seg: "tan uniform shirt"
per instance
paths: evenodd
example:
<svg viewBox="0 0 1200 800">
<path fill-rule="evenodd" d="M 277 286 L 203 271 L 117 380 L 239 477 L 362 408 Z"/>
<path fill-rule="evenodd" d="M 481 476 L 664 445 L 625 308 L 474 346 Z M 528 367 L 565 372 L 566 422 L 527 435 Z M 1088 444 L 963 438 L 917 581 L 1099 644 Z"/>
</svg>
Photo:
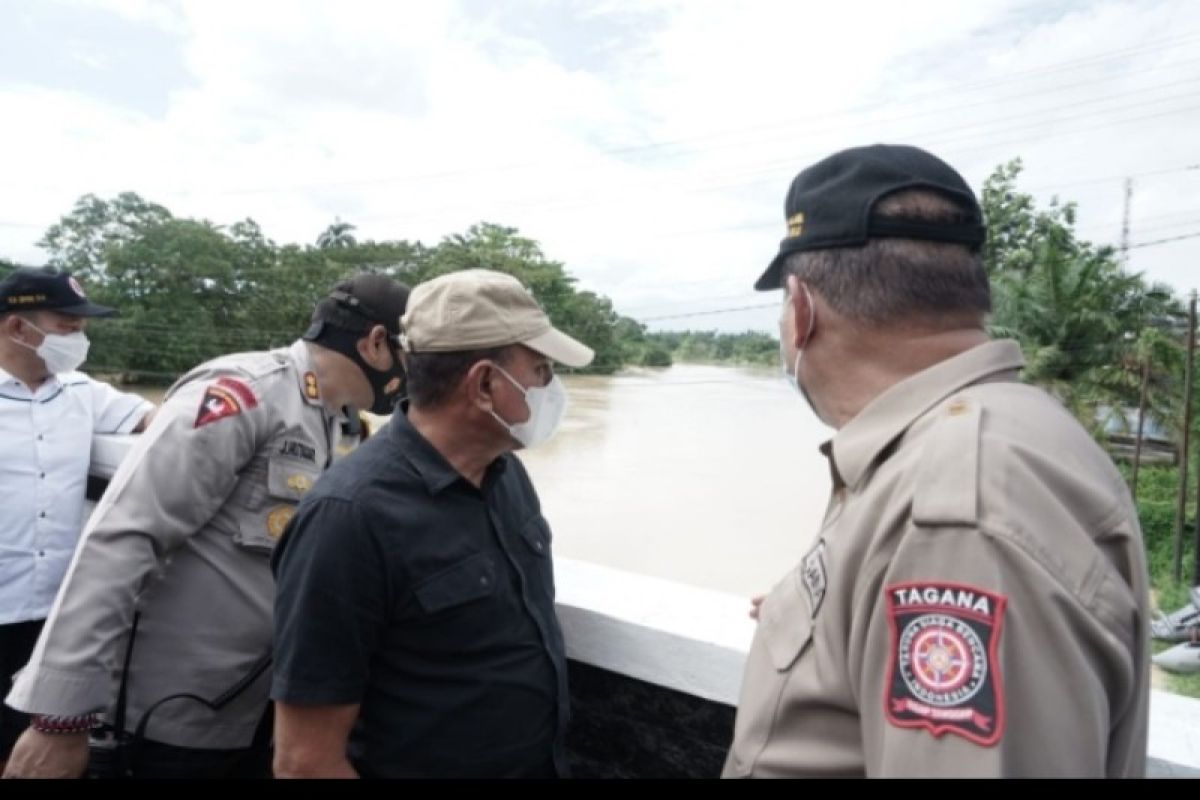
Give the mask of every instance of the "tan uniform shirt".
<svg viewBox="0 0 1200 800">
<path fill-rule="evenodd" d="M 110 719 L 134 613 L 140 613 L 129 678 L 127 726 L 131 731 L 150 704 L 168 695 L 187 691 L 211 700 L 239 682 L 270 649 L 274 587 L 267 559 L 296 505 L 333 458 L 353 448 L 358 439 L 343 440 L 339 421 L 324 410 L 305 344 L 299 340 L 288 349 L 226 356 L 196 368 L 170 389 L 150 429 L 133 446 L 91 518 L 29 665 L 20 673 L 7 702 L 16 709 L 45 714 L 76 714 L 107 709 Z M 247 747 L 268 699 L 269 670 L 219 714 L 189 699 L 172 700 L 154 713 L 146 736 L 168 744 L 206 748 Z"/>
<path fill-rule="evenodd" d="M 1014 341 L 986 343 L 907 379 L 874 400 L 823 448 L 830 462 L 835 489 L 819 537 L 800 565 L 780 582 L 762 604 L 758 629 L 749 654 L 726 776 L 1142 776 L 1145 769 L 1148 714 L 1147 574 L 1140 528 L 1127 488 L 1105 453 L 1059 404 L 1039 389 L 1016 382 L 1022 354 Z"/>
</svg>

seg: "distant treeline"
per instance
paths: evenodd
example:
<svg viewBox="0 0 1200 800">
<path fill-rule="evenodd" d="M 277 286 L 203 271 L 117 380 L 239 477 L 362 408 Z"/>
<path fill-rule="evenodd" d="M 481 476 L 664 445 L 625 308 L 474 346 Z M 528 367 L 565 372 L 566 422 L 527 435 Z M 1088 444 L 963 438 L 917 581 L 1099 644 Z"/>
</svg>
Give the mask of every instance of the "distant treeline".
<svg viewBox="0 0 1200 800">
<path fill-rule="evenodd" d="M 358 241 L 353 224 L 336 219 L 309 244 L 276 243 L 251 218 L 228 225 L 182 217 L 131 192 L 107 200 L 87 194 L 39 240 L 51 264 L 75 271 L 97 301 L 120 307 L 123 316 L 92 327 L 95 357 L 88 369 L 163 382 L 203 360 L 228 352 L 281 346 L 304 331 L 313 304 L 335 281 L 361 269 L 387 274 L 411 285 L 451 271 L 480 266 L 513 274 L 530 288 L 557 325 L 596 349 L 592 371 L 609 374 L 627 365 L 666 366 L 675 361 L 775 364 L 779 345 L 771 333 L 648 332 L 643 324 L 617 313 L 608 297 L 581 289 L 562 263 L 546 258 L 537 242 L 508 227 L 483 222 L 432 245 L 404 239 Z M 1075 206 L 1055 200 L 1044 210 L 1015 186 L 1022 166 L 1016 161 L 1000 166 L 986 182 L 980 195 L 990 234 L 982 256 L 992 281 L 995 311 L 991 321 L 994 332 L 1019 339 L 1029 362 L 1025 378 L 1052 391 L 1086 424 L 1095 428 L 1106 409 L 1121 418 L 1144 397 L 1149 414 L 1169 429 L 1178 418 L 1182 356 L 1181 300 L 1169 287 L 1147 283 L 1112 247 L 1094 245 L 1075 236 Z"/>
<path fill-rule="evenodd" d="M 775 365 L 778 361 L 778 340 L 776 336 L 754 331 L 738 333 L 721 333 L 714 331 L 669 331 L 644 334 L 641 343 L 640 356 L 637 363 L 650 367 L 667 366 L 676 361 L 685 362 Z"/>
</svg>

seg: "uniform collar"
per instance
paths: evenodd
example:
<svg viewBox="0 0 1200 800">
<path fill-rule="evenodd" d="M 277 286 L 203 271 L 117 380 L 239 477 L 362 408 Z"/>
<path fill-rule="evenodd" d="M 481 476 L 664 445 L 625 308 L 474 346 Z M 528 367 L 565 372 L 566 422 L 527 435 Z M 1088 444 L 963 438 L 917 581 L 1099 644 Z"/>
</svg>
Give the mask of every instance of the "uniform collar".
<svg viewBox="0 0 1200 800">
<path fill-rule="evenodd" d="M 984 343 L 924 370 L 898 383 L 874 399 L 839 431 L 831 441 L 822 446 L 822 451 L 830 460 L 836 487 L 839 482 L 853 490 L 882 451 L 904 432 L 922 415 L 955 391 L 998 373 L 1021 369 L 1025 364 L 1019 345 L 1014 340 L 998 340 Z"/>
<path fill-rule="evenodd" d="M 298 339 L 288 348 L 288 353 L 296 368 L 296 372 L 300 393 L 309 406 L 323 406 L 320 389 L 308 347 L 304 340 Z"/>
</svg>

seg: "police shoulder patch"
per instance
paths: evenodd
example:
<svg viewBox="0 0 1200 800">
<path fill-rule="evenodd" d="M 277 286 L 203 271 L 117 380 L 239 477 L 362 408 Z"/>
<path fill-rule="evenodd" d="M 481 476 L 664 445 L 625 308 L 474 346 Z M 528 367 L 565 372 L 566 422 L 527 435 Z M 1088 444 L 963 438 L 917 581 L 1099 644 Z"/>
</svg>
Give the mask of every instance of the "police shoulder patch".
<svg viewBox="0 0 1200 800">
<path fill-rule="evenodd" d="M 971 586 L 944 582 L 914 582 L 889 585 L 884 588 L 891 641 L 884 701 L 887 720 L 898 728 L 926 728 L 935 738 L 951 732 L 981 746 L 994 746 L 1001 738 L 1004 725 L 1004 705 L 997 650 L 1006 597 Z"/>
<path fill-rule="evenodd" d="M 248 385 L 234 378 L 223 377 L 208 386 L 202 399 L 194 425 L 195 429 L 216 421 L 239 414 L 244 410 L 256 408 L 258 400 Z"/>
</svg>

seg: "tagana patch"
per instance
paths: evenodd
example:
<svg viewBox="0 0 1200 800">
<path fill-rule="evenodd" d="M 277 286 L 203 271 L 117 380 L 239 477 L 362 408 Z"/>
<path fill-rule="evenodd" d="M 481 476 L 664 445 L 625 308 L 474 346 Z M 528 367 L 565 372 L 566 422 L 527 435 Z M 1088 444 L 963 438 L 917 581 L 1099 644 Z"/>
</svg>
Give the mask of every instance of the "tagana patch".
<svg viewBox="0 0 1200 800">
<path fill-rule="evenodd" d="M 997 651 L 1006 597 L 973 586 L 943 582 L 916 582 L 890 585 L 884 589 L 891 640 L 888 678 L 885 684 L 885 713 L 890 723 L 901 728 L 924 728 L 937 738 L 951 732 L 982 746 L 992 746 L 1002 738 L 1004 722 L 1003 692 Z"/>
</svg>

